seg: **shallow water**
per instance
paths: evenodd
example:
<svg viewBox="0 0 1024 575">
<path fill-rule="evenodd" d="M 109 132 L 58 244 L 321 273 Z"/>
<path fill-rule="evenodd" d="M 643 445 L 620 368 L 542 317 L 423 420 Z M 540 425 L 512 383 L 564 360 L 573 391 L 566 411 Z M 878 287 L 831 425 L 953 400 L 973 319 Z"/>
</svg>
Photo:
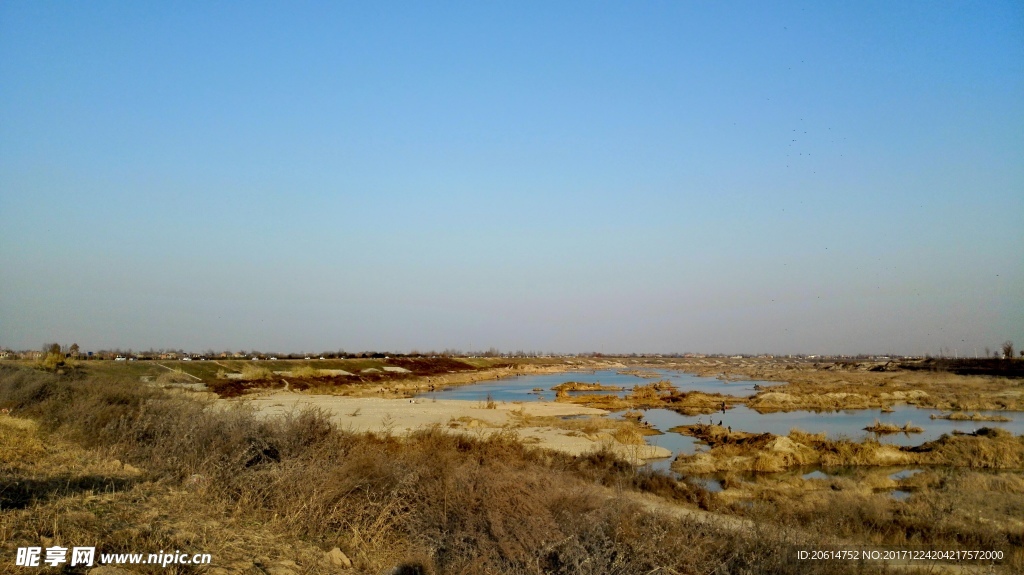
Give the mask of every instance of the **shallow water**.
<svg viewBox="0 0 1024 575">
<path fill-rule="evenodd" d="M 643 378 L 633 375 L 620 373 L 614 369 L 590 372 L 573 372 L 515 377 L 463 386 L 459 386 L 422 394 L 422 396 L 440 399 L 453 399 L 485 401 L 488 394 L 496 401 L 511 401 L 553 400 L 555 393 L 551 388 L 562 383 L 573 381 L 624 387 L 623 391 L 573 392 L 571 393 L 585 393 L 612 394 L 622 397 L 630 393 L 635 385 L 645 385 L 662 380 L 669 380 L 682 391 L 698 391 L 743 397 L 754 395 L 757 391 L 753 385 L 766 386 L 773 385 L 773 382 L 755 381 L 738 381 L 730 382 L 669 370 L 644 370 L 658 377 L 652 378 Z M 543 392 L 534 392 L 533 388 L 543 388 Z"/>
<path fill-rule="evenodd" d="M 889 478 L 896 481 L 902 480 L 913 476 L 922 471 L 921 469 L 915 469 L 905 469 L 890 475 Z"/>
<path fill-rule="evenodd" d="M 721 481 L 717 479 L 705 477 L 691 477 L 686 480 L 703 488 L 708 492 L 717 493 L 723 491 L 723 486 Z"/>
<path fill-rule="evenodd" d="M 876 409 L 829 412 L 796 411 L 762 414 L 741 405 L 712 415 L 688 416 L 666 409 L 645 409 L 643 419 L 665 435 L 648 436 L 648 443 L 664 447 L 676 454 L 692 454 L 704 446 L 692 437 L 666 431 L 673 427 L 698 423 L 719 423 L 736 431 L 787 435 L 793 428 L 812 433 L 825 433 L 828 438 L 860 441 L 871 437 L 882 443 L 904 446 L 918 445 L 955 431 L 970 433 L 984 427 L 997 427 L 1018 435 L 1024 434 L 1024 414 L 1009 414 L 1013 421 L 1005 422 L 933 420 L 930 415 L 942 412 L 900 404 L 891 413 L 883 413 Z M 746 381 L 730 382 L 669 370 L 648 370 L 658 378 L 643 378 L 610 370 L 592 372 L 573 372 L 517 377 L 445 389 L 420 395 L 429 398 L 486 401 L 488 396 L 497 401 L 521 401 L 554 400 L 553 386 L 571 381 L 620 386 L 626 389 L 620 392 L 596 392 L 624 396 L 636 385 L 643 385 L 663 379 L 669 380 L 681 390 L 724 394 L 744 397 L 755 394 L 754 385 L 769 386 L 772 382 Z M 864 431 L 876 420 L 901 426 L 908 422 L 924 429 L 922 433 L 881 435 Z M 672 458 L 649 462 L 652 468 L 667 470 Z M 1008 414 L 999 412 L 980 412 L 984 414 Z"/>
<path fill-rule="evenodd" d="M 698 449 L 704 447 L 695 437 L 664 431 L 673 426 L 674 417 L 679 415 L 671 410 L 663 409 L 646 409 L 642 420 L 650 424 L 653 428 L 663 432 L 661 435 L 652 435 L 645 438 L 648 444 L 663 447 L 671 451 L 674 455 L 682 453 L 692 454 Z M 660 459 L 648 460 L 644 465 L 659 471 L 670 472 L 674 456 Z"/>
<path fill-rule="evenodd" d="M 1018 435 L 1024 433 L 1024 418 L 1018 418 L 1010 422 L 979 422 L 930 419 L 930 415 L 939 411 L 900 404 L 891 413 L 882 413 L 877 410 L 847 410 L 836 412 L 814 412 L 802 411 L 762 414 L 741 405 L 722 413 L 692 418 L 680 415 L 680 421 L 687 420 L 691 423 L 696 419 L 706 423 L 710 420 L 737 430 L 759 433 L 766 432 L 786 436 L 793 428 L 812 433 L 824 433 L 832 440 L 845 439 L 856 441 L 873 438 L 884 444 L 911 446 L 938 439 L 944 433 L 951 434 L 955 431 L 970 433 L 984 427 L 999 427 Z M 881 422 L 895 424 L 901 426 L 908 422 L 923 429 L 922 433 L 877 434 L 863 430 L 877 419 Z"/>
</svg>

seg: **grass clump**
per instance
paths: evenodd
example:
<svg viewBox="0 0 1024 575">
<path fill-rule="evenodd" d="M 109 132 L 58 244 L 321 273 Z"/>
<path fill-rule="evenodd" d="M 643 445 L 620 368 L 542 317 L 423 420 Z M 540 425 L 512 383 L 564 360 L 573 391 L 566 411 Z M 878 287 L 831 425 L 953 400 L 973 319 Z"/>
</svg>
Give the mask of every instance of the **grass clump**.
<svg viewBox="0 0 1024 575">
<path fill-rule="evenodd" d="M 274 377 L 274 373 L 268 368 L 262 365 L 248 364 L 244 364 L 241 369 L 242 379 L 249 381 L 261 381 L 270 379 Z"/>
<path fill-rule="evenodd" d="M 922 433 L 923 431 L 922 427 L 914 426 L 909 420 L 903 427 L 893 424 L 881 422 L 876 418 L 873 424 L 864 428 L 864 430 L 879 434 L 912 433 Z"/>
<path fill-rule="evenodd" d="M 291 377 L 300 378 L 316 378 L 320 377 L 322 373 L 321 370 L 308 365 L 307 365 L 291 370 Z"/>
<path fill-rule="evenodd" d="M 988 415 L 977 413 L 970 414 L 962 412 L 954 412 L 946 414 L 931 414 L 929 419 L 941 419 L 957 421 L 980 421 L 1009 422 L 1013 420 L 1009 417 L 1000 415 Z"/>
<path fill-rule="evenodd" d="M 552 387 L 551 389 L 557 392 L 596 391 L 621 391 L 625 388 L 619 386 L 606 385 L 598 383 L 591 383 L 570 381 Z"/>
</svg>

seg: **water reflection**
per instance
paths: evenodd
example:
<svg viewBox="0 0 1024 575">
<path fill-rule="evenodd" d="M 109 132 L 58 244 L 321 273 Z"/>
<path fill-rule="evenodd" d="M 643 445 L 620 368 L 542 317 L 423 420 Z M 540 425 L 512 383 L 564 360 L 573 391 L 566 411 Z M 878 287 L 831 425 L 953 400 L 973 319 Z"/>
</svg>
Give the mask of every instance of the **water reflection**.
<svg viewBox="0 0 1024 575">
<path fill-rule="evenodd" d="M 921 469 L 905 469 L 898 472 L 889 475 L 889 478 L 895 481 L 898 481 L 909 478 L 913 476 L 922 471 Z"/>
</svg>

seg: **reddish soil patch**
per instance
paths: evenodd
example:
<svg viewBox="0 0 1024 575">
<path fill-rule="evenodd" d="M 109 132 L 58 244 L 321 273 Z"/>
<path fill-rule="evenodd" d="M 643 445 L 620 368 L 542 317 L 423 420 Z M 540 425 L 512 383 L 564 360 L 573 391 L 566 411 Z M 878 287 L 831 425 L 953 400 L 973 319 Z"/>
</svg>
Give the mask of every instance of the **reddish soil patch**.
<svg viewBox="0 0 1024 575">
<path fill-rule="evenodd" d="M 392 358 L 387 360 L 387 364 L 411 370 L 416 376 L 422 376 L 464 371 L 477 371 L 476 367 L 470 365 L 452 358 L 428 358 L 422 357 L 420 358 Z"/>
</svg>

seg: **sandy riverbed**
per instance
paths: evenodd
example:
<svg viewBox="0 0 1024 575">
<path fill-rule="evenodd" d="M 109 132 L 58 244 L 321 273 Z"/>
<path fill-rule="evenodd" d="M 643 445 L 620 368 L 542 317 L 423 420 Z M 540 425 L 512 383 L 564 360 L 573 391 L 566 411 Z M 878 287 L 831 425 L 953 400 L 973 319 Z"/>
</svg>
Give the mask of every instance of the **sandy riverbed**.
<svg viewBox="0 0 1024 575">
<path fill-rule="evenodd" d="M 671 456 L 671 451 L 659 446 L 622 444 L 609 437 L 590 438 L 572 430 L 549 426 L 531 426 L 522 422 L 533 418 L 608 415 L 605 410 L 552 402 L 509 403 L 497 402 L 489 409 L 483 402 L 452 400 L 367 398 L 329 395 L 312 395 L 290 392 L 277 392 L 270 394 L 247 397 L 243 400 L 267 415 L 276 415 L 309 406 L 323 409 L 332 415 L 332 419 L 342 428 L 358 432 L 380 432 L 405 433 L 426 427 L 437 425 L 452 432 L 483 436 L 506 429 L 513 429 L 524 443 L 577 455 L 593 451 L 607 445 L 625 458 L 637 461 Z"/>
</svg>

